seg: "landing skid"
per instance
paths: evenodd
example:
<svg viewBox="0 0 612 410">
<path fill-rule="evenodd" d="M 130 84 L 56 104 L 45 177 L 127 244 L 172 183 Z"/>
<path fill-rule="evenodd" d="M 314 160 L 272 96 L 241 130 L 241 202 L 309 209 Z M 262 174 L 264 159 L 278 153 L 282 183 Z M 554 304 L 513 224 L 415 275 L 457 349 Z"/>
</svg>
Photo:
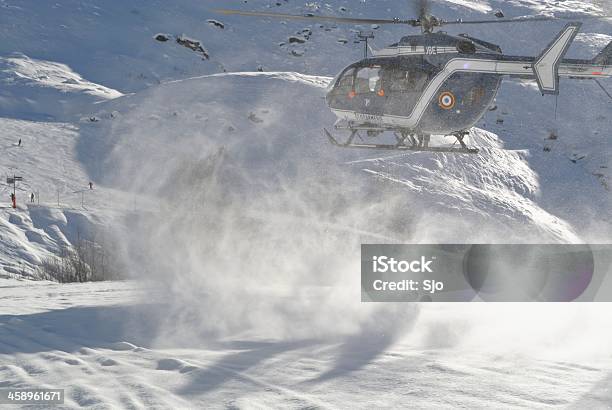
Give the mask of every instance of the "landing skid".
<svg viewBox="0 0 612 410">
<path fill-rule="evenodd" d="M 468 133 L 464 132 L 453 134 L 459 144 L 458 148 L 454 146 L 448 147 L 429 147 L 425 136 L 415 136 L 403 130 L 400 131 L 391 129 L 370 127 L 348 128 L 343 128 L 350 131 L 350 135 L 345 142 L 340 142 L 325 128 L 324 133 L 332 144 L 338 147 L 345 148 L 392 150 L 419 152 L 454 153 L 465 154 L 477 154 L 480 149 L 467 147 L 463 139 Z M 370 135 L 379 135 L 386 131 L 393 131 L 397 142 L 396 144 L 379 144 L 357 143 L 353 142 L 357 136 L 361 139 L 359 131 L 365 131 Z"/>
</svg>

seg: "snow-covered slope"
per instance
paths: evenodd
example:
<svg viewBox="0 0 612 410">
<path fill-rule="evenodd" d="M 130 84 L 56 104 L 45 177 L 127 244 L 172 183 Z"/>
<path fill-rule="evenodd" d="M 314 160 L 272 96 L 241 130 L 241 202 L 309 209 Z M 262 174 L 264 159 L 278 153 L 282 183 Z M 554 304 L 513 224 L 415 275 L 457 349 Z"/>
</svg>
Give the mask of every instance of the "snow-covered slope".
<svg viewBox="0 0 612 410">
<path fill-rule="evenodd" d="M 319 131 L 334 120 L 321 99 L 330 75 L 360 55 L 359 47 L 336 40 L 352 37 L 354 28 L 291 22 L 268 23 L 266 19 L 221 18 L 212 12 L 215 2 L 88 3 L 69 1 L 50 3 L 2 1 L 1 64 L 0 113 L 3 117 L 1 135 L 8 152 L 0 160 L 6 175 L 18 173 L 24 176 L 19 198 L 38 191 L 44 212 L 32 206 L 14 212 L 5 208 L 3 260 L 8 272 L 33 272 L 36 264 L 82 228 L 69 227 L 74 220 L 125 218 L 123 225 L 140 224 L 128 211 L 146 210 L 168 225 L 167 208 L 199 206 L 214 214 L 241 205 L 246 213 L 320 222 L 371 240 L 431 242 L 444 241 L 607 241 L 610 228 L 609 160 L 610 102 L 594 84 L 565 81 L 559 101 L 539 96 L 533 84 L 506 81 L 497 102 L 498 109 L 489 113 L 472 135 L 473 143 L 484 150 L 476 157 L 420 154 L 381 154 L 370 152 L 348 152 L 329 146 Z M 442 17 L 477 17 L 501 7 L 508 17 L 538 12 L 600 14 L 607 10 L 605 2 L 516 1 L 511 2 L 477 1 L 432 2 L 432 11 Z M 536 55 L 559 28 L 557 23 L 470 27 L 470 34 L 501 44 L 507 52 Z M 256 1 L 230 7 L 359 16 L 395 16 L 411 12 L 399 2 L 271 3 Z M 590 19 L 570 54 L 583 57 L 593 56 L 610 35 L 610 22 Z M 173 41 L 183 35 L 201 42 L 210 59 Z M 208 200 L 201 179 L 213 179 L 211 191 L 230 201 L 230 208 Z M 377 44 L 392 43 L 405 29 L 377 30 Z M 76 209 L 77 218 L 66 217 L 63 204 Z M 305 43 L 286 42 L 299 31 Z M 216 173 L 211 178 L 206 169 L 211 163 Z M 96 191 L 83 190 L 93 180 Z M 21 147 L 14 146 L 19 137 L 24 141 Z M 267 72 L 252 73 L 259 66 Z"/>
<path fill-rule="evenodd" d="M 251 19 L 223 16 L 213 12 L 217 8 L 235 8 L 293 13 L 307 13 L 360 17 L 412 17 L 416 9 L 410 2 L 390 0 L 364 1 L 337 0 L 328 2 L 251 0 L 246 2 L 235 0 L 225 2 L 178 0 L 171 2 L 160 0 L 142 1 L 138 0 L 87 2 L 72 0 L 45 2 L 34 0 L 1 0 L 2 16 L 0 55 L 7 56 L 16 51 L 37 59 L 65 63 L 88 80 L 125 92 L 139 90 L 169 79 L 185 78 L 222 71 L 254 71 L 260 66 L 269 71 L 295 71 L 317 75 L 333 75 L 350 61 L 362 56 L 362 48 L 353 44 L 355 30 L 367 28 L 302 22 L 274 22 L 268 19 Z M 580 1 L 532 0 L 458 0 L 454 1 L 432 1 L 432 13 L 446 19 L 491 16 L 493 10 L 502 9 L 509 17 L 539 13 L 590 14 L 603 14 L 609 7 L 607 0 Z M 525 26 L 469 27 L 470 34 L 500 42 L 508 52 L 523 51 L 537 55 L 559 28 L 556 22 Z M 377 36 L 375 43 L 381 47 L 394 42 L 408 30 L 404 27 L 391 26 L 376 30 Z M 200 41 L 211 59 L 203 61 L 201 55 L 176 44 L 175 39 L 182 34 Z M 591 33 L 609 34 L 606 23 L 591 21 L 584 28 Z M 172 35 L 171 41 L 159 42 L 153 38 L 159 33 Z M 308 37 L 305 43 L 289 43 L 289 37 Z M 464 32 L 466 28 L 449 28 L 449 32 Z"/>
<path fill-rule="evenodd" d="M 62 248 L 69 247 L 79 239 L 90 239 L 94 232 L 101 235 L 106 232 L 110 235 L 109 221 L 131 205 L 116 200 L 117 194 L 111 189 L 95 186 L 91 191 L 88 186 L 90 179 L 86 169 L 78 160 L 79 124 L 39 122 L 0 118 L 0 144 L 6 150 L 0 160 L 2 171 L 0 219 L 0 275 L 32 276 L 38 274 L 37 269 L 44 260 L 61 252 Z M 10 208 L 10 195 L 13 191 L 13 186 L 6 183 L 6 177 L 22 176 L 23 181 L 17 183 L 17 209 Z M 30 201 L 32 192 L 35 196 L 35 202 Z"/>
<path fill-rule="evenodd" d="M 472 143 L 483 148 L 480 156 L 348 152 L 328 145 L 320 130 L 334 122 L 322 99 L 329 76 L 361 54 L 358 47 L 337 42 L 338 37 L 353 38 L 352 27 L 306 24 L 291 22 L 268 24 L 265 19 L 216 18 L 212 24 L 214 2 L 96 4 L 69 1 L 39 4 L 3 1 L 3 42 L 0 46 L 2 139 L 8 148 L 0 163 L 6 175 L 23 174 L 18 212 L 4 208 L 2 264 L 10 274 L 35 272 L 37 264 L 87 228 L 79 225 L 115 219 L 132 234 L 123 240 L 138 249 L 128 261 L 137 266 L 166 266 L 166 262 L 146 256 L 161 243 L 148 243 L 153 230 L 180 236 L 181 219 L 168 211 L 192 212 L 198 209 L 232 219 L 247 215 L 269 225 L 250 232 L 234 231 L 235 239 L 262 234 L 282 243 L 287 223 L 316 227 L 298 242 L 330 230 L 351 238 L 349 248 L 360 241 L 421 242 L 537 241 L 550 242 L 608 241 L 610 225 L 609 163 L 610 103 L 594 84 L 564 81 L 555 114 L 555 99 L 541 97 L 532 84 L 506 80 L 497 102 L 498 109 L 489 113 L 472 135 Z M 528 34 L 537 29 L 539 39 L 552 38 L 559 28 L 556 23 L 526 24 L 518 26 L 470 27 L 470 34 L 501 44 L 507 52 L 535 55 L 546 45 Z M 405 15 L 409 10 L 396 2 L 281 3 L 278 7 L 262 1 L 231 7 L 360 16 Z M 501 7 L 508 17 L 536 12 L 569 13 L 569 3 L 517 1 L 509 2 L 432 2 L 432 11 L 440 16 L 477 17 Z M 587 58 L 595 54 L 610 34 L 608 21 L 590 20 L 570 53 Z M 201 42 L 211 58 L 207 60 L 173 40 L 184 34 Z M 604 13 L 604 3 L 571 2 L 572 13 Z M 377 30 L 377 44 L 392 43 L 404 30 Z M 23 207 L 23 199 L 32 191 L 39 193 L 40 206 Z M 299 31 L 306 42 L 287 44 L 286 39 Z M 153 37 L 164 32 L 169 40 L 162 43 Z M 95 191 L 83 189 L 93 180 Z M 327 245 L 339 239 L 330 234 Z M 185 240 L 193 240 L 190 226 Z M 266 72 L 251 72 L 260 65 Z"/>
<path fill-rule="evenodd" d="M 66 387 L 68 407 L 189 408 L 214 404 L 220 407 L 346 407 L 346 402 L 372 407 L 600 407 L 610 403 L 609 320 L 597 307 L 555 306 L 421 306 L 359 303 L 359 244 L 383 242 L 609 242 L 612 223 L 610 187 L 611 102 L 594 83 L 564 81 L 559 99 L 541 97 L 533 84 L 505 80 L 494 110 L 473 130 L 470 143 L 483 148 L 479 156 L 349 151 L 330 146 L 320 131 L 335 121 L 323 102 L 326 84 L 342 67 L 361 57 L 362 47 L 353 44 L 354 30 L 362 28 L 218 16 L 210 10 L 218 7 L 349 16 L 402 17 L 413 14 L 405 2 L 382 0 L 309 2 L 295 1 L 75 1 L 0 0 L 0 136 L 2 177 L 19 175 L 17 211 L 9 208 L 10 187 L 3 183 L 0 214 L 0 276 L 0 299 L 4 315 L 0 317 L 0 373 L 5 387 Z M 139 282 L 75 285 L 35 284 L 13 279 L 36 275 L 38 264 L 89 233 L 110 233 L 122 250 L 117 256 Z M 536 13 L 601 14 L 610 10 L 608 1 L 456 0 L 432 2 L 432 12 L 442 18 L 481 18 L 500 8 L 509 17 Z M 521 25 L 448 28 L 500 44 L 508 54 L 538 55 L 563 25 L 559 22 Z M 570 55 L 591 58 L 612 36 L 612 22 L 589 20 Z M 376 29 L 375 46 L 393 43 L 409 28 Z M 198 40 L 208 58 L 176 42 L 177 37 Z M 35 204 L 25 204 L 31 192 L 39 194 Z M 288 43 L 292 35 L 305 41 Z"/>
<path fill-rule="evenodd" d="M 380 153 L 349 152 L 330 146 L 322 135 L 321 125 L 329 124 L 334 120 L 324 106 L 323 97 L 328 79 L 288 73 L 246 73 L 203 77 L 169 83 L 123 101 L 117 100 L 96 115 L 103 120 L 86 126 L 100 131 L 97 138 L 116 139 L 103 172 L 108 181 L 123 181 L 126 189 L 163 197 L 165 190 L 177 183 L 180 188 L 184 182 L 174 179 L 188 160 L 197 162 L 223 147 L 227 170 L 222 164 L 219 179 L 224 182 L 226 173 L 236 177 L 231 167 L 241 167 L 241 183 L 248 187 L 248 201 L 242 209 L 249 210 L 260 196 L 277 194 L 288 187 L 291 196 L 338 178 L 338 184 L 328 191 L 306 200 L 314 207 L 318 202 L 334 203 L 336 199 L 352 195 L 352 191 L 369 192 L 369 198 L 361 198 L 358 207 L 365 201 L 373 206 L 378 206 L 382 215 L 393 218 L 394 205 L 403 208 L 402 213 L 411 222 L 402 224 L 403 229 L 390 229 L 404 241 L 453 241 L 468 224 L 477 225 L 481 229 L 463 240 L 475 242 L 486 239 L 496 231 L 499 239 L 516 241 L 541 240 L 575 242 L 580 240 L 569 224 L 555 217 L 537 205 L 540 184 L 537 174 L 528 167 L 527 153 L 502 149 L 504 144 L 496 135 L 480 130 L 474 130 L 471 143 L 484 149 L 479 156 L 460 155 L 398 154 L 380 157 Z M 329 222 L 349 221 L 365 230 L 374 231 L 377 224 L 368 216 L 360 216 L 352 206 L 344 207 L 337 206 L 323 211 L 315 219 L 326 219 L 326 215 L 334 215 Z M 429 218 L 452 218 L 440 233 L 434 223 L 428 230 Z M 222 186 L 228 191 L 240 191 L 236 180 Z M 120 112 L 118 118 L 110 118 L 108 112 Z M 164 163 L 164 174 L 159 173 L 159 163 Z M 288 214 L 297 211 L 287 207 L 283 211 Z M 199 181 L 190 181 L 196 190 Z M 323 167 L 327 175 L 319 174 Z"/>
<path fill-rule="evenodd" d="M 87 113 L 95 102 L 121 97 L 121 92 L 87 81 L 64 64 L 33 59 L 21 54 L 17 54 L 4 58 L 0 58 L 0 83 L 2 87 L 0 91 L 0 111 L 5 116 L 18 118 L 22 117 L 39 119 L 60 119 L 77 115 L 85 109 Z"/>
</svg>

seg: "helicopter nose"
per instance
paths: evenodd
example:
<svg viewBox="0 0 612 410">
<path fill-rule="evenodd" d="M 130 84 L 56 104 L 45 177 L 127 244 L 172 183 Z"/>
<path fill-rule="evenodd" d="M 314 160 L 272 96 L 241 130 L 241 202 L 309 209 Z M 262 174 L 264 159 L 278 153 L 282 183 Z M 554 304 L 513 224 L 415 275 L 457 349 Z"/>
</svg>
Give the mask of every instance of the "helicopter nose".
<svg viewBox="0 0 612 410">
<path fill-rule="evenodd" d="M 328 89 L 328 90 L 324 98 L 327 106 L 330 108 L 333 100 L 333 87 L 332 89 Z"/>
</svg>

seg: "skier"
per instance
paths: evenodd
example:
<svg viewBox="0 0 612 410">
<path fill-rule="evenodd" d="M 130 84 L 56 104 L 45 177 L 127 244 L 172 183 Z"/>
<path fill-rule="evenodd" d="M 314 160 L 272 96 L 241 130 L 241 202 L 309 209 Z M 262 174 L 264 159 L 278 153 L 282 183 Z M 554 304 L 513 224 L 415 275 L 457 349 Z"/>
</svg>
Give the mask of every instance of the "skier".
<svg viewBox="0 0 612 410">
<path fill-rule="evenodd" d="M 20 147 L 22 142 L 21 137 L 18 141 L 18 146 Z"/>
<path fill-rule="evenodd" d="M 89 185 L 89 189 L 92 190 L 93 190 L 93 184 L 90 180 Z"/>
<path fill-rule="evenodd" d="M 30 196 L 31 202 L 32 203 L 34 203 L 35 199 L 35 194 L 33 193 L 31 193 L 31 198 Z"/>
</svg>

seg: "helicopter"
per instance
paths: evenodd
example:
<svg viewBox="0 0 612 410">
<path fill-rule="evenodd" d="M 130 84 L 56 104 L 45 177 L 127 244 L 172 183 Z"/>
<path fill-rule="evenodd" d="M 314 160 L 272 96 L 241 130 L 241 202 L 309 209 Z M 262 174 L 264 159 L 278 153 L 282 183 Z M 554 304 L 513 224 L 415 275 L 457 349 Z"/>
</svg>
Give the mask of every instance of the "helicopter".
<svg viewBox="0 0 612 410">
<path fill-rule="evenodd" d="M 349 135 L 342 143 L 325 128 L 324 133 L 333 145 L 345 148 L 355 148 L 476 154 L 480 149 L 467 146 L 465 138 L 493 104 L 505 76 L 536 81 L 542 95 L 558 95 L 560 78 L 595 80 L 608 96 L 612 97 L 598 80 L 612 77 L 612 41 L 592 60 L 564 59 L 581 27 L 582 22 L 570 21 L 539 56 L 535 57 L 505 55 L 498 45 L 463 34 L 455 36 L 434 29 L 449 25 L 520 23 L 569 19 L 564 17 L 530 16 L 481 20 L 446 20 L 435 17 L 428 11 L 428 1 L 419 1 L 419 18 L 413 19 L 379 19 L 321 16 L 310 13 L 301 15 L 219 9 L 215 11 L 219 14 L 277 18 L 287 20 L 304 20 L 361 25 L 404 25 L 421 28 L 422 34 L 404 36 L 398 42 L 380 50 L 371 50 L 372 57 L 368 56 L 367 38 L 372 36 L 365 33 L 366 47 L 365 58 L 346 67 L 330 83 L 325 100 L 328 106 L 337 118 L 334 129 Z M 456 138 L 452 146 L 429 146 L 432 134 Z M 394 143 L 366 143 L 361 135 L 362 131 L 369 137 L 378 138 L 387 133 L 393 133 Z M 589 16 L 588 19 L 608 18 L 612 16 Z"/>
</svg>

